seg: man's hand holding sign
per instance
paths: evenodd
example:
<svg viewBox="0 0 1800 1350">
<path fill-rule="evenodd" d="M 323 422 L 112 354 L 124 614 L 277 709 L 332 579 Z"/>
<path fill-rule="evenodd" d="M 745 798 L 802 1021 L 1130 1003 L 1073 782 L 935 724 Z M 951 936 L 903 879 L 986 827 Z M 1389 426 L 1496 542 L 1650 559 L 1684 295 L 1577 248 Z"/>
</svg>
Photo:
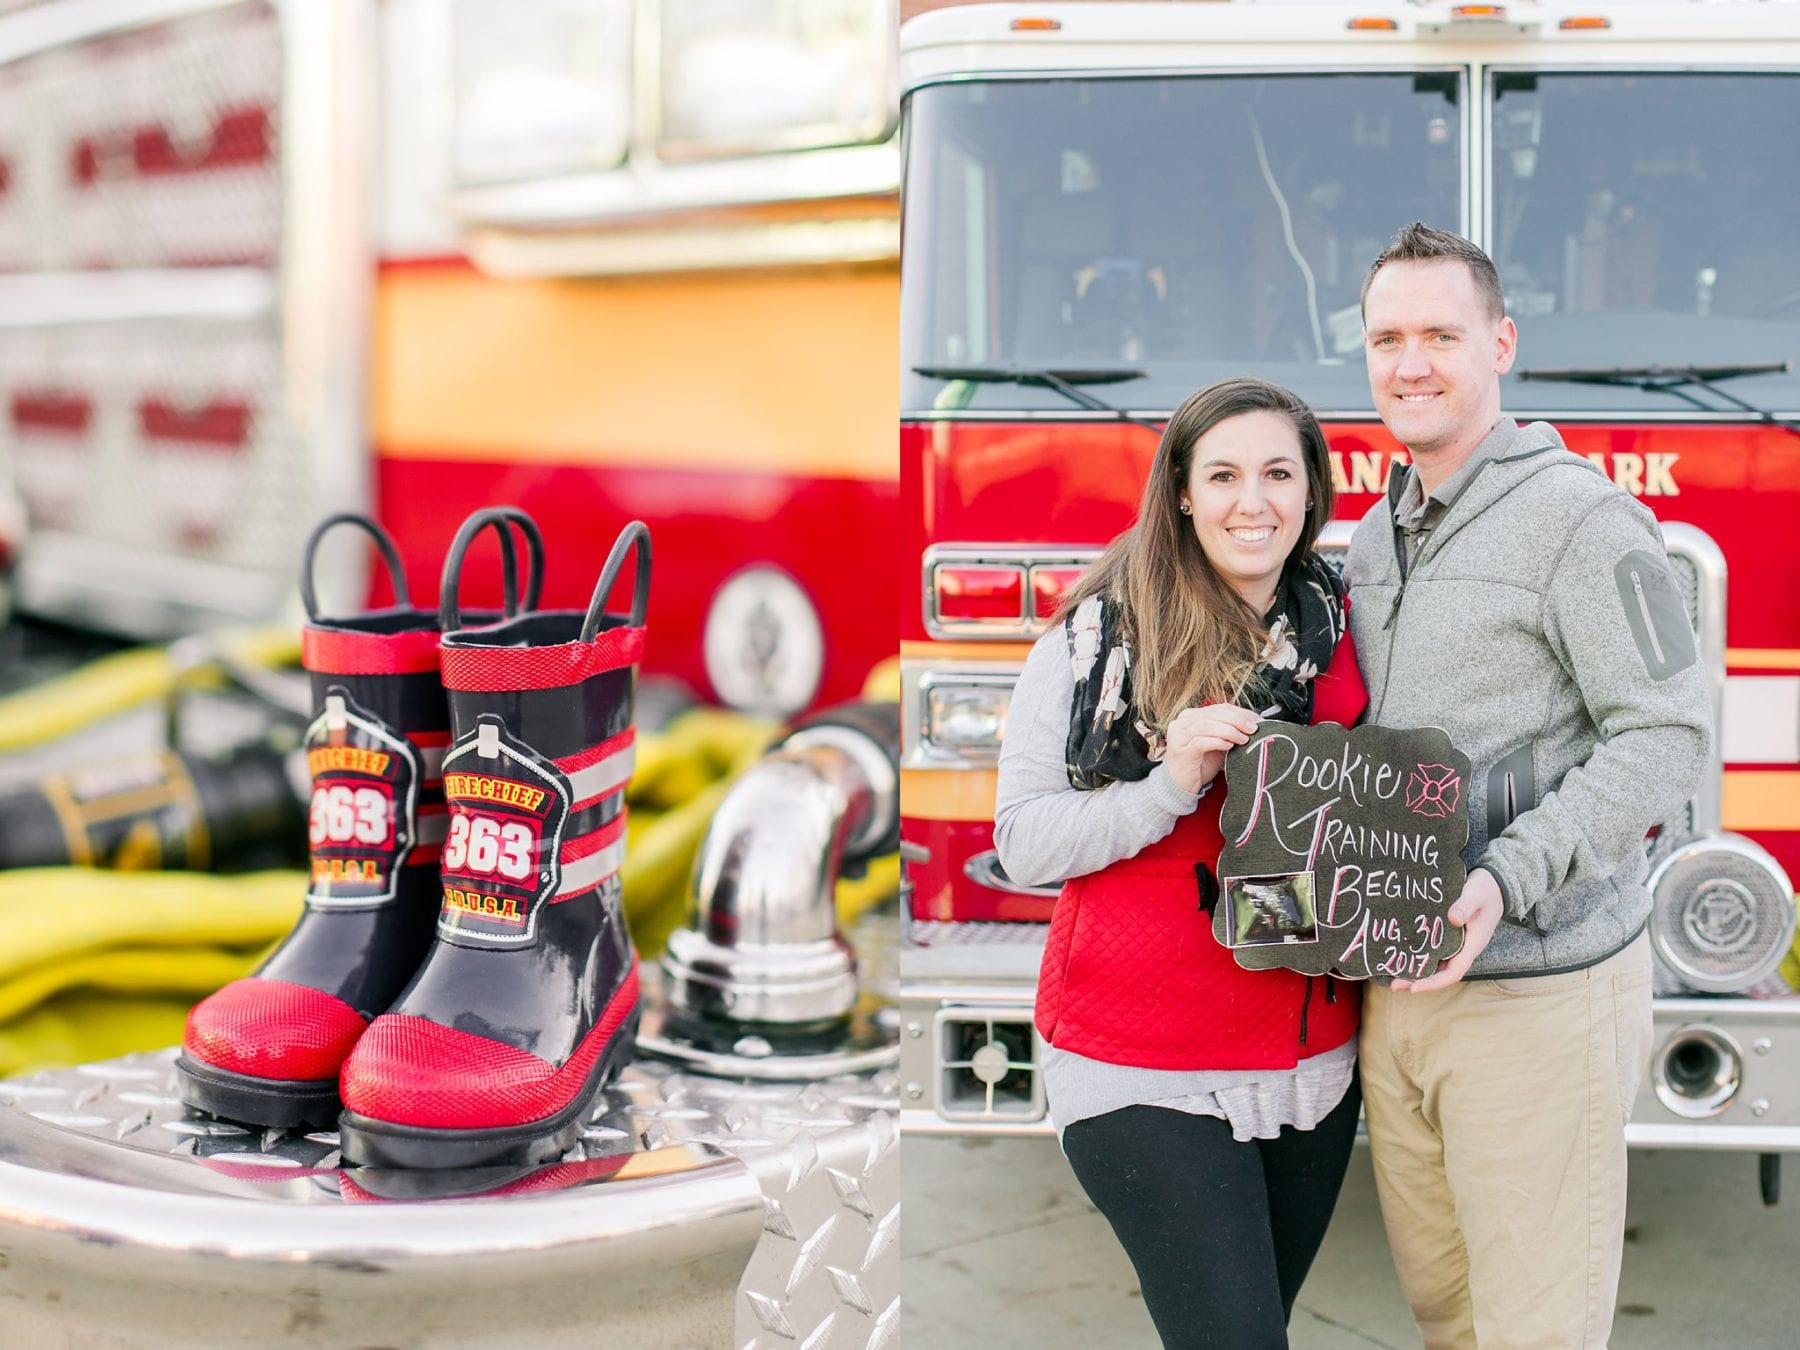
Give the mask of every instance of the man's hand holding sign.
<svg viewBox="0 0 1800 1350">
<path fill-rule="evenodd" d="M 1461 896 L 1451 907 L 1447 916 L 1451 925 L 1462 929 L 1464 936 L 1461 948 L 1430 977 L 1420 980 L 1395 979 L 1390 983 L 1393 989 L 1427 992 L 1444 988 L 1461 980 L 1492 938 L 1504 911 L 1504 898 L 1492 875 L 1483 869 L 1478 868 L 1469 873 Z"/>
<path fill-rule="evenodd" d="M 1404 731 L 1372 726 L 1348 730 L 1332 722 L 1311 727 L 1265 721 L 1224 756 L 1229 791 L 1220 821 L 1226 841 L 1218 865 L 1221 896 L 1214 912 L 1214 933 L 1246 969 L 1285 967 L 1313 975 L 1331 973 L 1428 991 L 1459 980 L 1493 933 L 1501 911 L 1498 888 L 1484 871 L 1466 875 L 1461 853 L 1469 838 L 1466 792 L 1471 763 L 1436 727 Z M 1205 709 L 1225 719 L 1233 733 L 1244 730 L 1225 715 L 1242 710 Z M 1194 740 L 1223 738 L 1224 730 Z"/>
</svg>

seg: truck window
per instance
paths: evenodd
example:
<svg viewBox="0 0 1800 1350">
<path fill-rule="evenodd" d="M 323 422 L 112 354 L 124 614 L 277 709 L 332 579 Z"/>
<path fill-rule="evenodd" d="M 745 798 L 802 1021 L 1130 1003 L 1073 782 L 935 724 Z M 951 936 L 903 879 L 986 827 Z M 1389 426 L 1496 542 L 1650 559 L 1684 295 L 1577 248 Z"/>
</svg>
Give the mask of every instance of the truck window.
<svg viewBox="0 0 1800 1350">
<path fill-rule="evenodd" d="M 1065 406 L 1041 388 L 922 378 L 911 367 L 1012 364 L 1028 368 L 1143 369 L 1146 378 L 1112 386 L 1107 394 L 1137 408 L 1169 408 L 1198 386 L 1231 374 L 1254 373 L 1286 383 L 1324 410 L 1367 410 L 1358 296 L 1367 265 L 1400 225 L 1414 219 L 1462 230 L 1462 74 L 1435 72 L 993 80 L 928 86 L 912 94 L 909 116 L 903 291 L 904 408 L 1026 409 Z"/>
<path fill-rule="evenodd" d="M 1793 222 L 1800 217 L 1800 142 L 1785 130 L 1800 124 L 1800 76 L 1783 73 L 1630 73 L 1507 71 L 1489 77 L 1493 132 L 1491 248 L 1520 334 L 1520 368 L 1723 366 L 1800 360 L 1800 255 Z M 1691 406 L 1673 395 L 1626 387 L 1513 381 L 1505 394 L 1509 408 L 1554 411 L 1682 412 Z M 1767 408 L 1800 407 L 1800 377 L 1788 372 L 1727 381 L 1730 391 Z"/>
</svg>

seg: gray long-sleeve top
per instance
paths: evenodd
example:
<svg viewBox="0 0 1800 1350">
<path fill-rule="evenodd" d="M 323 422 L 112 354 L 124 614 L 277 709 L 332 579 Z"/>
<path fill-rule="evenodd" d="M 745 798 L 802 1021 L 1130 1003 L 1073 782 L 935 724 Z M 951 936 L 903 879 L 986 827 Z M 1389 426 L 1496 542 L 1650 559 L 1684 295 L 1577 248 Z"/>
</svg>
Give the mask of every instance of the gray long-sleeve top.
<svg viewBox="0 0 1800 1350">
<path fill-rule="evenodd" d="M 1066 743 L 1075 684 L 1065 629 L 1058 625 L 1035 644 L 1013 693 L 999 766 L 994 844 L 1008 876 L 1024 884 L 1050 884 L 1099 870 L 1167 836 L 1182 816 L 1195 810 L 1200 795 L 1181 789 L 1159 763 L 1145 779 L 1088 791 L 1070 785 L 1066 764 Z M 1051 1116 L 1060 1131 L 1077 1121 L 1133 1105 L 1153 1105 L 1226 1119 L 1238 1140 L 1273 1137 L 1283 1125 L 1312 1129 L 1342 1098 L 1354 1073 L 1355 1042 L 1303 1061 L 1295 1070 L 1173 1071 L 1115 1065 L 1046 1046 L 1045 1079 Z"/>
</svg>

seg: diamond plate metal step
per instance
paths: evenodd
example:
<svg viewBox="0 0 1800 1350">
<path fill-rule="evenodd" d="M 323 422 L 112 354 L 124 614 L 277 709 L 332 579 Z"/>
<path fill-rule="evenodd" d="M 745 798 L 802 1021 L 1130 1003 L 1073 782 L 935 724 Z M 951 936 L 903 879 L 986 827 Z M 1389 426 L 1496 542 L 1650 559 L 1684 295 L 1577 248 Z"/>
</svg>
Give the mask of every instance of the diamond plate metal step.
<svg viewBox="0 0 1800 1350">
<path fill-rule="evenodd" d="M 449 1172 L 386 1171 L 343 1167 L 334 1133 L 252 1129 L 186 1112 L 175 1096 L 172 1050 L 0 1083 L 0 1344 L 50 1347 L 257 1344 L 284 1346 L 634 1345 L 871 1350 L 898 1344 L 898 1102 L 894 1069 L 809 1083 L 734 1083 L 640 1061 L 608 1090 L 575 1150 L 550 1167 Z"/>
</svg>

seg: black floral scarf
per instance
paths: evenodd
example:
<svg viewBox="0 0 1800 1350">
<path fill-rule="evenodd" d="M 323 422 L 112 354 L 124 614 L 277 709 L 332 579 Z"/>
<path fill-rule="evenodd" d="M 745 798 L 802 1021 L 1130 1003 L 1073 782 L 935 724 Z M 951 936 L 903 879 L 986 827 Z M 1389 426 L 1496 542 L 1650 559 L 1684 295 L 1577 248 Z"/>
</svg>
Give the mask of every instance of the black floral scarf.
<svg viewBox="0 0 1800 1350">
<path fill-rule="evenodd" d="M 1112 781 L 1135 781 L 1146 777 L 1164 754 L 1163 732 L 1146 724 L 1137 714 L 1131 692 L 1131 651 L 1120 632 L 1121 608 L 1114 599 L 1092 596 L 1082 603 L 1064 624 L 1075 681 L 1066 754 L 1070 784 L 1081 789 L 1096 789 Z M 1270 631 L 1263 657 L 1243 695 L 1244 705 L 1271 718 L 1303 724 L 1311 721 L 1313 678 L 1328 665 L 1345 629 L 1345 586 L 1337 573 L 1312 553 L 1297 567 L 1284 574 L 1273 605 L 1263 619 Z"/>
</svg>

